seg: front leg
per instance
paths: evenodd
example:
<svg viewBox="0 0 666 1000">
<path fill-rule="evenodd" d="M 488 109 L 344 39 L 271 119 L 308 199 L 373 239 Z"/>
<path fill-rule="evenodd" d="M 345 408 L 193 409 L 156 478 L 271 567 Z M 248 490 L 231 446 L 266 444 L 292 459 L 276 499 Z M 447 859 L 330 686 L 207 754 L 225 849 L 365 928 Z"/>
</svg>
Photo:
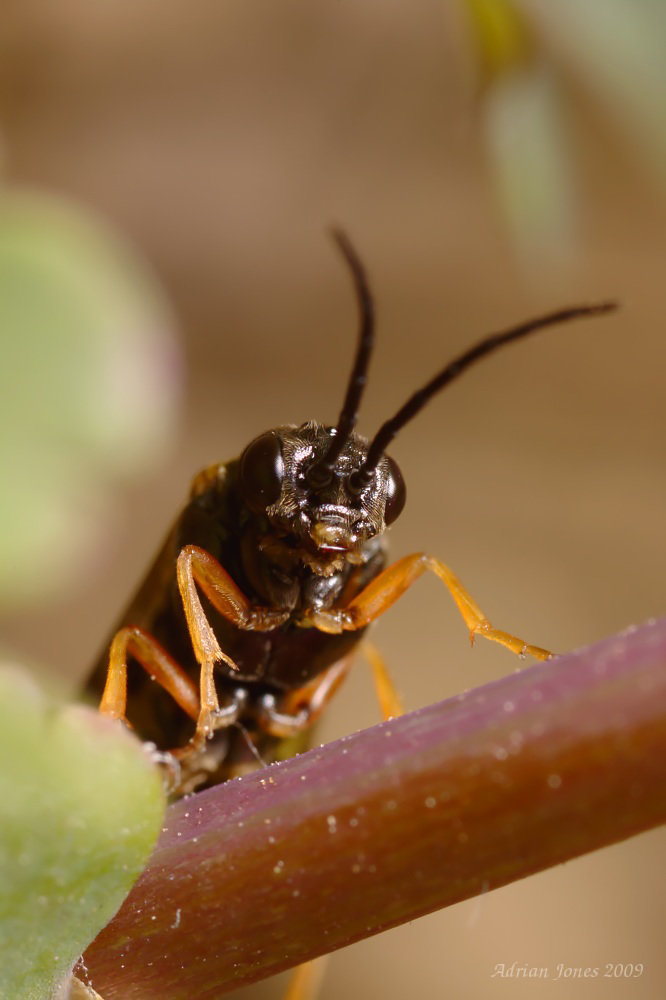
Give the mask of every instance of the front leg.
<svg viewBox="0 0 666 1000">
<path fill-rule="evenodd" d="M 528 644 L 522 639 L 494 627 L 448 566 L 439 560 L 425 553 L 415 553 L 404 557 L 385 569 L 343 608 L 310 612 L 305 616 L 306 622 L 326 632 L 336 633 L 365 627 L 381 615 L 426 571 L 432 571 L 442 580 L 453 598 L 469 630 L 472 643 L 477 634 L 501 644 L 518 655 L 528 655 L 541 660 L 549 659 L 552 654 L 543 648 Z"/>
<path fill-rule="evenodd" d="M 278 627 L 288 619 L 290 613 L 253 604 L 218 561 L 210 553 L 194 545 L 187 545 L 180 551 L 177 561 L 177 580 L 195 656 L 200 667 L 200 708 L 195 739 L 206 739 L 215 730 L 215 716 L 220 711 L 214 680 L 214 667 L 217 662 L 224 662 L 232 671 L 238 669 L 233 660 L 222 651 L 202 606 L 197 589 L 199 587 L 219 613 L 239 629 L 267 631 Z"/>
</svg>

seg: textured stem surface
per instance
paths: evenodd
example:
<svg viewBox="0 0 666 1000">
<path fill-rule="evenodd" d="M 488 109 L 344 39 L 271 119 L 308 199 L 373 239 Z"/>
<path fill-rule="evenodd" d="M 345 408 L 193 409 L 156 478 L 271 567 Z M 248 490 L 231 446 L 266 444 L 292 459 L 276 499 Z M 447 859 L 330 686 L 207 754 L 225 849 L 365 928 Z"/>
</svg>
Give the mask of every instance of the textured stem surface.
<svg viewBox="0 0 666 1000">
<path fill-rule="evenodd" d="M 633 629 L 597 645 L 527 669 L 487 685 L 178 802 L 169 808 L 164 832 L 145 871 L 117 915 L 88 949 L 85 958 L 95 988 L 108 1000 L 213 1000 L 227 991 L 438 908 L 494 888 L 666 821 L 666 620 Z"/>
</svg>

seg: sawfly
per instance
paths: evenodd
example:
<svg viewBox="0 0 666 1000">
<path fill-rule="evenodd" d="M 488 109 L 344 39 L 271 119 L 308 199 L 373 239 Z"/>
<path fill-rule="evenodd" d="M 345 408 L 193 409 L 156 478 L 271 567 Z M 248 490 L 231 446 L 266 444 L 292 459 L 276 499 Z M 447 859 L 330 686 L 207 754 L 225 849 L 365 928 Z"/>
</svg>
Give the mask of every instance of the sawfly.
<svg viewBox="0 0 666 1000">
<path fill-rule="evenodd" d="M 574 306 L 544 315 L 482 339 L 443 368 L 404 403 L 368 441 L 355 430 L 374 340 L 374 308 L 365 270 L 349 239 L 337 229 L 332 235 L 352 274 L 360 315 L 358 344 L 340 415 L 334 425 L 309 420 L 299 426 L 281 425 L 258 435 L 235 459 L 210 465 L 194 478 L 189 498 L 141 587 L 117 626 L 108 650 L 97 664 L 87 690 L 98 697 L 102 714 L 127 721 L 142 740 L 153 744 L 171 764 L 171 792 L 175 796 L 225 780 L 252 767 L 289 755 L 322 712 L 348 671 L 353 654 L 367 629 L 426 571 L 434 572 L 447 587 L 471 633 L 500 643 L 515 653 L 544 659 L 549 653 L 493 626 L 450 569 L 440 559 L 422 552 L 404 556 L 388 566 L 384 533 L 405 507 L 406 487 L 397 462 L 386 453 L 396 435 L 441 390 L 483 357 L 542 328 L 614 309 L 613 303 Z M 398 704 L 378 653 L 369 651 L 385 716 L 398 713 Z"/>
</svg>

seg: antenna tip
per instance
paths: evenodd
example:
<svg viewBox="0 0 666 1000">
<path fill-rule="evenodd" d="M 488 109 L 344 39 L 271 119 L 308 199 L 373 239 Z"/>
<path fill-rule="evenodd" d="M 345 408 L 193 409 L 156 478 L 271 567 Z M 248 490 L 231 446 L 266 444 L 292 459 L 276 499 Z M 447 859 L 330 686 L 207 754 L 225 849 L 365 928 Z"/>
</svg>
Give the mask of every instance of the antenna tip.
<svg viewBox="0 0 666 1000">
<path fill-rule="evenodd" d="M 610 300 L 597 303 L 593 303 L 587 306 L 583 307 L 584 311 L 591 314 L 603 314 L 617 310 L 620 306 L 620 302 Z"/>
<path fill-rule="evenodd" d="M 356 262 L 358 257 L 351 241 L 345 230 L 341 227 L 337 225 L 331 225 L 328 231 L 332 239 L 347 259 Z"/>
</svg>

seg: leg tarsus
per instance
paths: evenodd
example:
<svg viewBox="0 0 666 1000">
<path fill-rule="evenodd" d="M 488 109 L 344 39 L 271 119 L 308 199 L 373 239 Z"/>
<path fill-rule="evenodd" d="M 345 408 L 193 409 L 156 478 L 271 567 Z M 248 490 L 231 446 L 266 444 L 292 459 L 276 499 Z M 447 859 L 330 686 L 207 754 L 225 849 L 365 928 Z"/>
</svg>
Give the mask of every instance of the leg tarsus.
<svg viewBox="0 0 666 1000">
<path fill-rule="evenodd" d="M 428 566 L 442 581 L 448 589 L 469 629 L 472 645 L 477 634 L 489 640 L 497 642 L 503 645 L 515 654 L 521 656 L 529 655 L 541 660 L 549 658 L 552 654 L 543 648 L 528 644 L 523 639 L 501 630 L 495 628 L 482 612 L 480 608 L 452 571 L 440 560 L 428 555 Z"/>
</svg>

